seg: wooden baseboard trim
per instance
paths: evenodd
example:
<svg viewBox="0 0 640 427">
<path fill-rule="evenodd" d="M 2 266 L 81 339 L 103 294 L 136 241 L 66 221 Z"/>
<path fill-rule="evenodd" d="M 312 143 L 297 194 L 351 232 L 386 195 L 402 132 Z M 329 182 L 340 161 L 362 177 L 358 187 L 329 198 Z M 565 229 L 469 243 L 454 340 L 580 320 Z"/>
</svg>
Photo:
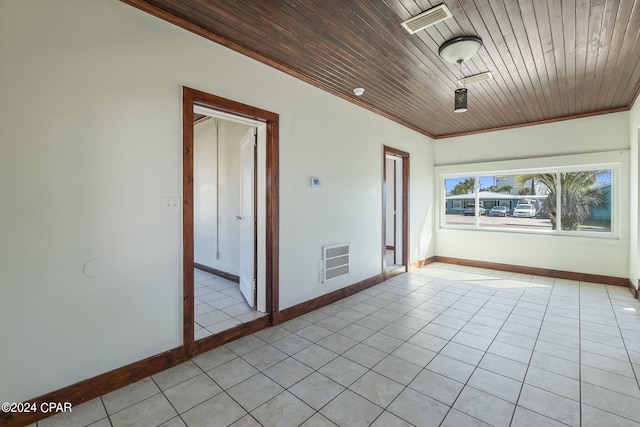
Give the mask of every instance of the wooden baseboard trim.
<svg viewBox="0 0 640 427">
<path fill-rule="evenodd" d="M 195 355 L 205 352 L 237 339 L 251 334 L 267 327 L 271 325 L 271 320 L 269 315 L 241 324 L 214 335 L 200 339 L 195 342 Z"/>
<path fill-rule="evenodd" d="M 40 408 L 41 404 L 51 402 L 61 403 L 68 402 L 75 406 L 150 376 L 184 362 L 186 359 L 183 346 L 173 349 L 113 370 L 29 400 L 29 403 L 36 403 L 36 408 Z M 0 426 L 25 426 L 52 415 L 52 413 L 43 413 L 39 411 L 28 413 L 6 413 L 0 412 Z"/>
<path fill-rule="evenodd" d="M 435 262 L 435 256 L 433 256 L 428 258 L 422 259 L 410 264 L 409 269 L 409 271 L 422 267 L 431 263 Z"/>
<path fill-rule="evenodd" d="M 375 285 L 383 282 L 384 280 L 383 274 L 379 274 L 369 278 L 340 289 L 293 306 L 280 311 L 279 314 L 279 322 L 284 322 L 292 319 L 322 307 L 352 295 Z"/>
<path fill-rule="evenodd" d="M 194 263 L 194 267 L 198 269 L 215 275 L 237 283 L 239 283 L 239 276 L 229 273 L 198 263 Z"/>
<path fill-rule="evenodd" d="M 630 280 L 629 279 L 628 288 L 630 292 L 634 298 L 638 299 L 638 289 L 634 287 L 633 282 Z M 640 280 L 638 280 L 638 284 L 640 288 Z"/>
<path fill-rule="evenodd" d="M 383 275 L 385 281 L 386 280 L 396 276 L 406 273 L 408 270 L 406 266 L 401 266 L 392 270 L 385 271 Z"/>
<path fill-rule="evenodd" d="M 595 283 L 599 283 L 620 286 L 628 286 L 629 278 L 624 278 L 584 273 L 566 271 L 514 265 L 463 259 L 448 257 L 436 256 L 435 261 L 445 263 L 497 270 L 534 275 Z"/>
<path fill-rule="evenodd" d="M 436 257 L 429 257 L 410 264 L 407 268 L 403 267 L 383 273 L 353 284 L 346 287 L 304 302 L 278 312 L 278 323 L 284 322 L 312 311 L 342 299 L 380 283 L 390 278 L 404 273 L 413 269 L 421 267 L 434 262 Z"/>
</svg>

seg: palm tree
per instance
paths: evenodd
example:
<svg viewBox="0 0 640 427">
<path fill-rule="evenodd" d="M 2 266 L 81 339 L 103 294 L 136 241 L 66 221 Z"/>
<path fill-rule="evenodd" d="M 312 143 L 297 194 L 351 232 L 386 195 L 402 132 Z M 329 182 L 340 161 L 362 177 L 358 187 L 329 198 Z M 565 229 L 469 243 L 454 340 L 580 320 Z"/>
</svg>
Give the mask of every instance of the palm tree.
<svg viewBox="0 0 640 427">
<path fill-rule="evenodd" d="M 534 195 L 536 194 L 535 185 L 535 181 L 538 175 L 534 174 L 525 174 L 516 176 L 516 186 L 521 187 L 520 194 Z M 527 181 L 530 181 L 530 187 L 524 187 L 527 185 Z"/>
<path fill-rule="evenodd" d="M 597 177 L 607 171 L 583 171 L 581 172 L 575 172 L 539 174 L 535 175 L 535 179 L 549 190 L 549 195 L 543 202 L 543 211 L 550 216 L 552 225 L 555 228 L 557 221 L 557 210 L 556 206 L 557 200 L 556 194 L 557 188 L 557 179 L 559 174 L 560 179 L 561 221 L 561 226 L 563 230 L 577 230 L 580 225 L 591 215 L 591 206 L 598 206 L 604 204 L 604 199 L 602 194 L 593 187 Z"/>
</svg>

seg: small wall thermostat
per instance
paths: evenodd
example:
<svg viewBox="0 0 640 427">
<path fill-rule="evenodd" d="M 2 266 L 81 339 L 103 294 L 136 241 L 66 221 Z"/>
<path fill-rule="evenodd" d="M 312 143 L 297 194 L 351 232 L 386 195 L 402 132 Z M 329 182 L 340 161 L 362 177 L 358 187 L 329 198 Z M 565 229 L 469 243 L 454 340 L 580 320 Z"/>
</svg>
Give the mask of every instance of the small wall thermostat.
<svg viewBox="0 0 640 427">
<path fill-rule="evenodd" d="M 319 188 L 321 184 L 319 178 L 311 178 L 310 180 L 310 184 L 311 188 Z"/>
</svg>

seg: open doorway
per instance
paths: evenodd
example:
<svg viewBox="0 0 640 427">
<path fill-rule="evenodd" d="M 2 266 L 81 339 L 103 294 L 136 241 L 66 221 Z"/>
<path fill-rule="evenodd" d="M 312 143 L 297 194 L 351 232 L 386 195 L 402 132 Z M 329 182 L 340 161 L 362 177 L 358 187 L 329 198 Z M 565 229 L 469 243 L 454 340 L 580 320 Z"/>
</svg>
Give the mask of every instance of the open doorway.
<svg viewBox="0 0 640 427">
<path fill-rule="evenodd" d="M 387 276 L 407 271 L 408 261 L 408 193 L 409 157 L 408 153 L 385 146 L 383 160 L 383 273 Z"/>
<path fill-rule="evenodd" d="M 264 140 L 264 123 L 221 113 L 206 107 L 195 105 L 194 110 L 193 186 L 194 224 L 194 332 L 196 340 L 219 333 L 266 315 L 264 280 L 258 281 L 257 268 L 257 166 L 257 154 L 258 138 Z"/>
<path fill-rule="evenodd" d="M 183 154 L 184 346 L 188 357 L 255 331 L 277 322 L 278 258 L 278 138 L 278 115 L 188 88 L 183 88 L 183 117 L 184 150 Z"/>
</svg>

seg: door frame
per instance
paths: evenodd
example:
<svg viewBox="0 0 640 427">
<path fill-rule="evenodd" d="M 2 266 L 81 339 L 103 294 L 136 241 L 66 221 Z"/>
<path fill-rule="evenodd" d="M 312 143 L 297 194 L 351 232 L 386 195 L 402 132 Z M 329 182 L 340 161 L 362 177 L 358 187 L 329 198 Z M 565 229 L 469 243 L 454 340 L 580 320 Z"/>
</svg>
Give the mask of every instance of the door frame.
<svg viewBox="0 0 640 427">
<path fill-rule="evenodd" d="M 393 198 L 393 207 L 394 217 L 397 213 L 398 208 L 397 204 L 397 158 L 393 158 L 393 192 L 392 190 Z M 393 244 L 391 247 L 394 253 L 394 264 L 396 264 L 397 256 L 397 247 L 398 241 L 397 224 L 394 220 L 393 235 Z M 385 156 L 385 169 L 384 173 L 385 187 L 385 199 L 387 203 L 389 198 L 388 171 L 387 165 L 389 160 L 389 156 Z M 388 244 L 388 234 L 385 234 L 385 249 L 389 251 L 390 247 Z M 389 231 L 388 217 L 385 217 L 385 230 Z M 387 206 L 386 214 L 389 211 Z M 397 220 L 397 217 L 394 219 Z M 402 250 L 400 250 L 401 254 Z"/>
<path fill-rule="evenodd" d="M 259 191 L 258 186 L 258 177 L 257 162 L 259 161 L 257 148 L 258 142 L 258 127 L 251 127 L 242 139 L 241 145 L 240 164 L 240 186 L 241 190 L 240 215 L 240 227 L 239 246 L 240 250 L 239 263 L 239 282 L 240 290 L 246 301 L 247 297 L 243 290 L 243 265 L 245 255 L 243 248 L 244 241 L 243 228 L 243 222 L 245 222 L 244 197 L 244 180 L 243 175 L 245 171 L 245 166 L 242 161 L 243 157 L 244 143 L 251 144 L 251 163 L 250 167 L 251 171 L 251 247 L 251 274 L 251 303 L 247 302 L 251 307 L 257 310 L 259 305 L 257 299 L 258 288 L 257 284 L 258 278 L 258 216 L 257 195 Z"/>
<path fill-rule="evenodd" d="M 279 115 L 272 112 L 183 86 L 183 270 L 183 344 L 187 360 L 197 354 L 270 325 L 278 324 L 279 304 Z M 244 323 L 221 333 L 198 340 L 197 347 L 194 336 L 194 245 L 193 186 L 194 108 L 196 104 L 225 113 L 262 122 L 266 124 L 265 206 L 265 292 L 267 317 Z"/>
<path fill-rule="evenodd" d="M 385 279 L 396 275 L 403 272 L 407 272 L 409 267 L 409 170 L 410 156 L 408 152 L 396 149 L 385 145 L 383 146 L 382 161 L 383 172 L 382 223 L 382 274 Z M 386 179 L 386 156 L 389 155 L 400 158 L 402 162 L 402 213 L 401 218 L 402 224 L 401 247 L 402 253 L 401 268 L 396 269 L 389 271 L 386 270 L 386 225 L 387 217 L 386 212 L 387 208 Z"/>
</svg>

